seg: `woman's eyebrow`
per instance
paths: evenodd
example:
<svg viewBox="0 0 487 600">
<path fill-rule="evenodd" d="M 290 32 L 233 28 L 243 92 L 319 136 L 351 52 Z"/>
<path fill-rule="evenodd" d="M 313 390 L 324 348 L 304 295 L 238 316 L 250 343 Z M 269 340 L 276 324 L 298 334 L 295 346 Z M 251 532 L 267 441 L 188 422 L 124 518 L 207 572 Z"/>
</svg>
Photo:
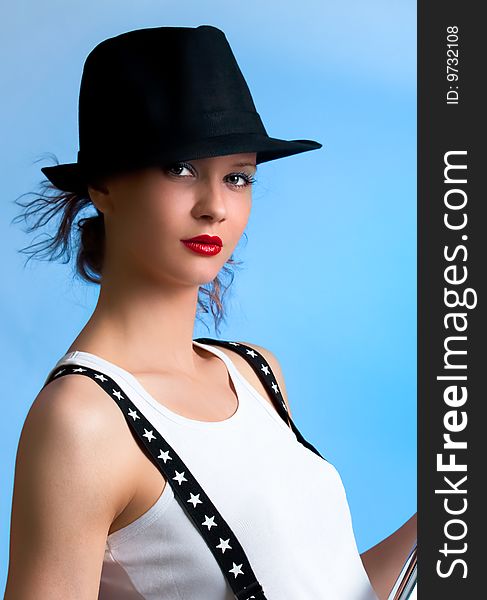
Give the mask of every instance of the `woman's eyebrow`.
<svg viewBox="0 0 487 600">
<path fill-rule="evenodd" d="M 253 166 L 257 171 L 257 166 L 255 163 L 249 162 L 237 162 L 239 163 L 235 163 L 231 166 L 236 167 Z"/>
</svg>

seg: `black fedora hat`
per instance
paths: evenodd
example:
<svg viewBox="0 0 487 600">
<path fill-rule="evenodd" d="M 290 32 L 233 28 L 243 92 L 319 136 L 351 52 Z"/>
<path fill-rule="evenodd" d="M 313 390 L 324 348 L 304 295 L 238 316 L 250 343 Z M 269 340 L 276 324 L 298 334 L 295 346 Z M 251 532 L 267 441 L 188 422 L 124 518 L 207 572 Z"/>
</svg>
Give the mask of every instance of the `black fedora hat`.
<svg viewBox="0 0 487 600">
<path fill-rule="evenodd" d="M 81 80 L 78 111 L 79 149 L 76 162 L 41 168 L 44 174 L 59 190 L 75 192 L 86 191 L 87 181 L 92 177 L 107 173 L 172 162 L 247 152 L 256 152 L 256 162 L 260 163 L 320 148 L 322 144 L 308 139 L 286 140 L 269 136 L 256 109 L 249 89 L 223 31 L 209 24 L 196 27 L 160 27 L 140 29 L 123 33 L 100 42 L 87 56 Z"/>
</svg>

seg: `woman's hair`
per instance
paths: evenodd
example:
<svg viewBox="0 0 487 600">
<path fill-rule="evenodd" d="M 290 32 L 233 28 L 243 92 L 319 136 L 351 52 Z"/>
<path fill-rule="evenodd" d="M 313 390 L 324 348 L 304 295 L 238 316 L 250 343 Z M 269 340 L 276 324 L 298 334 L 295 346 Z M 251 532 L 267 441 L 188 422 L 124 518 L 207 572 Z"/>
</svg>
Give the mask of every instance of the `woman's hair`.
<svg viewBox="0 0 487 600">
<path fill-rule="evenodd" d="M 36 217 L 35 222 L 25 230 L 29 234 L 47 225 L 54 217 L 59 216 L 59 221 L 53 235 L 41 240 L 23 248 L 19 252 L 30 255 L 25 264 L 33 257 L 47 257 L 50 261 L 64 258 L 63 263 L 70 262 L 74 246 L 76 253 L 75 275 L 90 283 L 101 284 L 105 246 L 105 238 L 104 215 L 93 205 L 87 188 L 78 192 L 62 191 L 48 180 L 40 182 L 41 193 L 29 192 L 37 196 L 33 200 L 23 203 L 18 199 L 14 202 L 26 209 L 13 219 L 13 223 L 22 220 L 26 222 L 31 218 Z M 222 268 L 219 275 L 211 282 L 199 287 L 197 318 L 199 312 L 212 313 L 217 334 L 221 321 L 226 319 L 223 303 L 223 298 L 234 279 L 234 271 L 228 266 L 237 266 L 243 262 L 234 260 L 233 255 Z M 95 209 L 96 214 L 89 216 L 79 216 L 82 212 L 90 208 Z M 96 188 L 102 178 L 88 182 Z M 230 280 L 224 285 L 221 275 Z M 200 319 L 208 327 L 206 323 Z"/>
</svg>

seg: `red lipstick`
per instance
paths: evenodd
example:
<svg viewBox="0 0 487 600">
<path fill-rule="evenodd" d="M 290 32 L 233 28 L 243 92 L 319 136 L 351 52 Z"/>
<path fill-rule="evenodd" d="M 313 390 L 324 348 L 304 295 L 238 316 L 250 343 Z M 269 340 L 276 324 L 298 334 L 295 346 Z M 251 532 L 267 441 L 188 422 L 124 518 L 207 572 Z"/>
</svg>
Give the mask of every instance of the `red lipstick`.
<svg viewBox="0 0 487 600">
<path fill-rule="evenodd" d="M 201 235 L 189 239 L 181 240 L 184 245 L 192 251 L 202 255 L 213 256 L 219 253 L 222 248 L 222 240 L 217 236 L 211 236 L 206 234 Z"/>
</svg>

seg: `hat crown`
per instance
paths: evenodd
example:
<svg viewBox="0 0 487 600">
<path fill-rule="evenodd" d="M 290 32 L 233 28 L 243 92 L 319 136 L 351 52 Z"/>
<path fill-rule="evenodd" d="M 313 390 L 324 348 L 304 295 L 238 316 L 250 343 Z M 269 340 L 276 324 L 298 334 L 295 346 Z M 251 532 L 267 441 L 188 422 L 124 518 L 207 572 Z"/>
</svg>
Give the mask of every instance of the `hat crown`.
<svg viewBox="0 0 487 600">
<path fill-rule="evenodd" d="M 149 153 L 172 140 L 193 139 L 244 132 L 266 135 L 266 131 L 253 101 L 250 91 L 223 31 L 209 24 L 196 27 L 160 27 L 130 31 L 102 41 L 89 54 L 85 61 L 81 82 L 78 111 L 79 129 L 80 163 L 98 162 L 110 152 L 111 161 L 119 163 L 122 155 L 128 160 L 135 150 L 140 158 L 141 146 Z M 117 147 L 119 156 L 113 151 Z"/>
</svg>

